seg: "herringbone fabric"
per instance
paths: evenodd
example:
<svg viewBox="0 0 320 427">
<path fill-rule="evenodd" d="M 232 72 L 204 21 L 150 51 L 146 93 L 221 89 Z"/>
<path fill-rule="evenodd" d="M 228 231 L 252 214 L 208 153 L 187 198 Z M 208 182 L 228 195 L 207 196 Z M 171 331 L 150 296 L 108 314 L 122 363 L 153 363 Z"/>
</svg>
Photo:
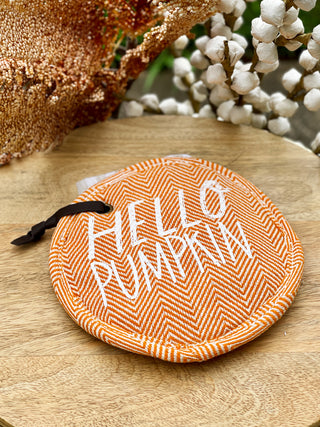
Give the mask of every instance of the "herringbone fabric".
<svg viewBox="0 0 320 427">
<path fill-rule="evenodd" d="M 143 162 L 120 171 L 88 189 L 74 201 L 101 200 L 112 205 L 114 209 L 110 214 L 84 213 L 63 218 L 59 223 L 53 238 L 50 256 L 50 270 L 55 291 L 59 300 L 72 318 L 89 333 L 110 344 L 135 352 L 175 362 L 203 361 L 227 352 L 257 337 L 280 318 L 292 302 L 298 288 L 303 268 L 303 253 L 299 240 L 280 212 L 265 195 L 245 179 L 222 166 L 200 159 L 169 157 Z"/>
</svg>

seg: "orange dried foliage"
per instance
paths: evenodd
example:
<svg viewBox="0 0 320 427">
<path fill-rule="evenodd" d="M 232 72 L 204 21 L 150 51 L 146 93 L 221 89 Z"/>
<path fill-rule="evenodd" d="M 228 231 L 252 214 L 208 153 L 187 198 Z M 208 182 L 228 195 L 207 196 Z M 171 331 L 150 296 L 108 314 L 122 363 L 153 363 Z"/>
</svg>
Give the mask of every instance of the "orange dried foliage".
<svg viewBox="0 0 320 427">
<path fill-rule="evenodd" d="M 2 0 L 0 6 L 0 163 L 7 163 L 14 157 L 20 157 L 36 151 L 53 147 L 61 142 L 66 134 L 74 128 L 108 118 L 121 101 L 126 89 L 128 80 L 135 79 L 160 52 L 182 34 L 186 34 L 195 23 L 202 21 L 212 14 L 215 0 L 169 0 L 164 2 L 145 0 L 30 0 Z M 126 36 L 133 41 L 122 58 L 119 69 L 110 69 L 122 39 Z M 134 39 L 145 32 L 143 43 L 135 46 Z"/>
</svg>

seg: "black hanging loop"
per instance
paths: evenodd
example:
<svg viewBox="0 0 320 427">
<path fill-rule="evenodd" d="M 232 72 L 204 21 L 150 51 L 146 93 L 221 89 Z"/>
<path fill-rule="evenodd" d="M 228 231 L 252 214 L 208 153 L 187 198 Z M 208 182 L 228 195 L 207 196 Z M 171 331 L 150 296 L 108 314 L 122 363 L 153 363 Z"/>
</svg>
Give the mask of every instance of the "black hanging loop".
<svg viewBox="0 0 320 427">
<path fill-rule="evenodd" d="M 68 215 L 72 215 L 84 212 L 109 213 L 112 211 L 112 206 L 101 201 L 86 201 L 68 205 L 60 209 L 45 221 L 43 221 L 33 226 L 27 234 L 20 237 L 12 241 L 11 244 L 18 246 L 28 243 L 35 242 L 39 240 L 44 234 L 46 229 L 54 228 L 58 223 L 61 218 Z"/>
</svg>

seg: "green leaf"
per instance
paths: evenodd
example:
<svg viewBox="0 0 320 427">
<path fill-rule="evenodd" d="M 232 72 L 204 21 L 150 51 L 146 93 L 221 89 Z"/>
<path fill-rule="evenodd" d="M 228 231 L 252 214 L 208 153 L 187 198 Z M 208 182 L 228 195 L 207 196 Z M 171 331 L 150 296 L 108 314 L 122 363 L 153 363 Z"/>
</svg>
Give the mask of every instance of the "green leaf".
<svg viewBox="0 0 320 427">
<path fill-rule="evenodd" d="M 148 71 L 146 79 L 144 85 L 144 91 L 149 91 L 158 75 L 165 69 L 171 69 L 173 65 L 173 61 L 174 59 L 172 55 L 167 48 L 150 64 L 149 68 L 148 66 Z"/>
</svg>

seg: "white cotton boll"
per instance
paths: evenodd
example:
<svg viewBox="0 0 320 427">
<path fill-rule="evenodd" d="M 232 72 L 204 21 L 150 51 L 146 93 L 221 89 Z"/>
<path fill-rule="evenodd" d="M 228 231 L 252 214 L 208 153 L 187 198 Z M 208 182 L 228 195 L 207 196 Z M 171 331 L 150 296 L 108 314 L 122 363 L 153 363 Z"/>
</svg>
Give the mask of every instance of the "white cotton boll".
<svg viewBox="0 0 320 427">
<path fill-rule="evenodd" d="M 187 75 L 186 74 L 182 80 L 182 78 L 177 76 L 173 76 L 173 82 L 176 87 L 180 90 L 185 92 L 189 90 L 189 86 L 195 81 L 195 75 L 191 70 Z M 185 82 L 183 81 L 184 79 L 185 81 Z"/>
<path fill-rule="evenodd" d="M 298 35 L 298 34 L 302 34 L 304 31 L 304 27 L 303 23 L 300 18 L 297 18 L 292 24 L 284 25 L 283 24 L 280 28 L 280 33 L 287 39 L 291 39 Z"/>
<path fill-rule="evenodd" d="M 260 81 L 259 78 L 256 73 L 252 73 L 248 71 L 240 71 L 234 76 L 231 88 L 233 90 L 239 94 L 243 95 L 248 93 L 259 85 Z"/>
<path fill-rule="evenodd" d="M 196 79 L 195 75 L 193 71 L 190 71 L 185 77 L 186 80 L 189 85 L 193 84 L 194 83 Z"/>
<path fill-rule="evenodd" d="M 230 89 L 226 87 L 227 88 L 218 85 L 214 87 L 211 91 L 209 99 L 212 104 L 216 106 L 219 106 L 222 102 L 227 101 L 233 99 L 234 95 Z"/>
<path fill-rule="evenodd" d="M 174 43 L 174 45 L 175 49 L 180 50 L 181 50 L 185 49 L 189 42 L 189 40 L 187 36 L 185 35 L 181 35 Z"/>
<path fill-rule="evenodd" d="M 264 22 L 277 26 L 280 26 L 283 22 L 284 17 L 285 13 L 285 5 L 284 1 L 280 0 L 262 0 L 261 5 L 260 3 L 261 12 L 261 16 Z"/>
<path fill-rule="evenodd" d="M 234 7 L 233 12 L 232 12 L 235 17 L 239 17 L 243 15 L 243 14 L 246 9 L 246 2 L 243 0 L 236 0 L 235 3 Z"/>
<path fill-rule="evenodd" d="M 177 114 L 178 107 L 177 102 L 174 98 L 167 98 L 160 102 L 159 107 L 163 114 L 169 115 L 173 115 Z"/>
<path fill-rule="evenodd" d="M 237 18 L 235 22 L 233 27 L 233 31 L 235 31 L 240 30 L 238 29 L 242 26 L 243 22 L 243 17 L 241 16 Z"/>
<path fill-rule="evenodd" d="M 240 44 L 235 41 L 232 40 L 228 42 L 229 52 L 230 65 L 233 66 L 234 66 L 239 59 L 243 56 L 245 52 L 243 48 L 240 45 Z"/>
<path fill-rule="evenodd" d="M 206 44 L 205 54 L 212 60 L 216 62 L 222 62 L 225 58 L 225 46 L 224 42 L 227 40 L 226 37 L 220 36 L 216 36 L 216 37 L 208 41 L 207 46 Z"/>
<path fill-rule="evenodd" d="M 300 80 L 301 76 L 301 73 L 296 70 L 295 68 L 292 68 L 282 75 L 282 83 L 284 88 L 289 92 L 291 92 L 295 87 Z"/>
<path fill-rule="evenodd" d="M 187 101 L 177 103 L 177 113 L 178 115 L 191 116 L 194 112 L 191 102 L 189 100 L 185 100 Z M 172 114 L 171 112 L 170 114 Z"/>
<path fill-rule="evenodd" d="M 202 81 L 198 81 L 194 83 L 191 88 L 191 93 L 194 99 L 199 102 L 204 102 L 207 98 L 207 89 Z"/>
<path fill-rule="evenodd" d="M 230 112 L 233 107 L 235 104 L 236 103 L 232 100 L 231 100 L 221 103 L 217 109 L 217 111 L 218 117 L 219 117 L 225 121 L 228 122 L 230 121 Z"/>
<path fill-rule="evenodd" d="M 290 40 L 285 43 L 285 47 L 290 51 L 294 51 L 301 47 L 302 43 L 298 42 L 300 41 L 292 40 Z"/>
<path fill-rule="evenodd" d="M 257 72 L 266 74 L 270 72 L 275 71 L 279 66 L 279 62 L 278 60 L 272 64 L 265 63 L 260 61 L 256 64 L 255 69 Z"/>
<path fill-rule="evenodd" d="M 286 12 L 284 16 L 283 23 L 285 25 L 289 25 L 293 23 L 298 18 L 299 12 L 299 8 L 296 8 L 292 6 Z"/>
<path fill-rule="evenodd" d="M 208 67 L 207 71 L 206 78 L 209 84 L 222 84 L 227 78 L 227 76 L 222 64 L 218 63 Z"/>
<path fill-rule="evenodd" d="M 238 68 L 234 67 L 231 77 L 231 81 L 233 81 L 236 75 L 240 73 L 242 71 Z M 228 80 L 228 84 L 229 86 L 229 82 Z"/>
<path fill-rule="evenodd" d="M 196 38 L 195 44 L 198 50 L 199 49 L 203 54 L 205 50 L 207 44 L 210 39 L 207 35 L 203 35 L 205 36 L 202 36 L 197 39 Z"/>
<path fill-rule="evenodd" d="M 320 25 L 318 25 L 313 29 L 312 34 L 312 36 L 313 40 L 320 44 Z"/>
<path fill-rule="evenodd" d="M 267 123 L 267 120 L 265 115 L 263 114 L 252 114 L 251 120 L 251 124 L 253 127 L 261 129 L 265 127 Z"/>
<path fill-rule="evenodd" d="M 249 63 L 246 63 L 242 65 L 241 66 L 240 72 L 241 71 L 249 71 L 251 69 L 251 65 L 253 64 Z"/>
<path fill-rule="evenodd" d="M 286 98 L 282 93 L 276 92 L 271 96 L 270 101 L 270 105 L 273 111 L 280 116 L 286 117 L 290 117 L 297 111 L 298 107 L 298 103 Z"/>
<path fill-rule="evenodd" d="M 320 44 L 316 42 L 316 41 L 311 38 L 308 43 L 307 47 L 309 52 L 312 56 L 318 60 L 320 59 Z"/>
<path fill-rule="evenodd" d="M 123 112 L 125 117 L 139 117 L 143 115 L 143 111 L 144 111 L 143 105 L 135 101 L 132 101 L 128 102 L 123 102 Z"/>
<path fill-rule="evenodd" d="M 180 90 L 186 92 L 189 90 L 188 86 L 185 84 L 183 82 L 181 78 L 177 76 L 173 76 L 173 82 L 176 87 Z"/>
<path fill-rule="evenodd" d="M 236 70 L 240 71 L 244 64 L 243 63 L 240 59 L 235 65 L 235 72 Z"/>
<path fill-rule="evenodd" d="M 273 111 L 276 104 L 286 99 L 285 95 L 280 92 L 274 92 L 270 97 L 270 105 Z"/>
<path fill-rule="evenodd" d="M 229 26 L 219 23 L 211 27 L 210 35 L 211 37 L 212 38 L 216 36 L 223 36 L 230 40 L 232 36 L 232 32 Z"/>
<path fill-rule="evenodd" d="M 320 143 L 320 132 L 318 132 L 315 138 L 311 143 L 311 147 L 312 151 L 315 151 L 313 152 L 319 151 Z"/>
<path fill-rule="evenodd" d="M 232 76 L 232 78 L 233 78 L 235 74 L 239 71 L 249 71 L 251 67 L 252 64 L 250 63 L 245 63 L 245 64 L 241 61 L 239 59 L 235 65 L 234 72 Z"/>
<path fill-rule="evenodd" d="M 190 61 L 191 65 L 192 65 L 198 69 L 202 70 L 206 69 L 209 65 L 209 62 L 206 57 L 202 54 L 200 50 L 196 49 L 192 54 L 190 58 Z"/>
<path fill-rule="evenodd" d="M 225 24 L 225 19 L 223 14 L 221 13 L 215 13 L 211 18 L 211 26 L 213 26 L 217 24 Z"/>
<path fill-rule="evenodd" d="M 207 95 L 207 89 L 204 83 L 200 80 L 197 81 L 191 86 L 200 93 L 203 94 Z"/>
<path fill-rule="evenodd" d="M 248 45 L 246 38 L 236 33 L 233 33 L 232 36 L 232 40 L 236 42 L 244 49 L 246 49 Z"/>
<path fill-rule="evenodd" d="M 274 64 L 278 59 L 278 54 L 276 45 L 273 43 L 266 43 L 263 42 L 259 43 L 256 50 L 259 60 L 260 61 L 269 64 Z"/>
<path fill-rule="evenodd" d="M 205 105 L 199 110 L 198 117 L 203 118 L 216 118 L 216 116 L 212 110 L 211 106 L 209 105 Z"/>
<path fill-rule="evenodd" d="M 255 49 L 256 49 L 257 45 L 258 47 L 259 41 L 259 40 L 254 37 L 252 37 L 252 44 Z"/>
<path fill-rule="evenodd" d="M 295 5 L 299 7 L 301 9 L 305 11 L 309 11 L 315 7 L 316 1 L 317 0 L 294 0 Z"/>
<path fill-rule="evenodd" d="M 159 100 L 157 95 L 155 94 L 145 94 L 147 95 L 143 95 L 140 99 L 140 102 L 146 107 L 152 110 L 153 110 L 157 111 L 159 108 Z"/>
<path fill-rule="evenodd" d="M 303 81 L 303 85 L 306 90 L 307 91 L 308 91 L 314 88 L 319 89 L 320 89 L 320 75 L 319 71 L 317 71 L 312 74 L 310 74 L 304 77 Z"/>
<path fill-rule="evenodd" d="M 216 8 L 220 11 L 224 13 L 229 14 L 233 11 L 235 4 L 235 0 L 218 0 L 215 5 Z"/>
<path fill-rule="evenodd" d="M 278 32 L 278 28 L 273 25 L 266 23 L 259 17 L 254 19 L 253 19 L 251 23 L 251 32 L 254 38 L 259 41 L 268 43 L 273 41 L 277 36 Z"/>
<path fill-rule="evenodd" d="M 285 134 L 290 131 L 290 123 L 288 119 L 283 117 L 279 117 L 274 119 L 269 120 L 268 125 L 268 129 L 273 133 L 277 135 L 281 136 Z"/>
<path fill-rule="evenodd" d="M 254 105 L 252 106 L 262 112 L 269 112 L 271 111 L 270 102 L 270 96 L 258 86 L 250 92 L 248 94 L 244 95 L 244 98 L 243 98 L 245 102 Z"/>
<path fill-rule="evenodd" d="M 305 95 L 304 100 L 304 104 L 306 108 L 310 111 L 318 111 L 320 108 L 320 90 L 315 88 L 313 88 Z"/>
<path fill-rule="evenodd" d="M 312 70 L 315 66 L 317 64 L 318 60 L 311 55 L 308 50 L 304 50 L 301 54 L 299 58 L 299 63 L 302 67 L 308 71 Z"/>
<path fill-rule="evenodd" d="M 188 59 L 183 57 L 179 57 L 174 59 L 173 68 L 174 74 L 179 77 L 185 77 L 191 70 L 191 65 Z"/>
<path fill-rule="evenodd" d="M 242 106 L 233 106 L 230 112 L 230 121 L 234 124 L 238 125 L 242 124 L 244 125 L 248 125 L 251 123 L 252 111 L 252 106 L 246 105 Z"/>
<path fill-rule="evenodd" d="M 209 83 L 207 79 L 207 70 L 206 70 L 201 73 L 200 79 L 205 85 L 210 91 L 215 85 L 214 83 Z"/>
</svg>

